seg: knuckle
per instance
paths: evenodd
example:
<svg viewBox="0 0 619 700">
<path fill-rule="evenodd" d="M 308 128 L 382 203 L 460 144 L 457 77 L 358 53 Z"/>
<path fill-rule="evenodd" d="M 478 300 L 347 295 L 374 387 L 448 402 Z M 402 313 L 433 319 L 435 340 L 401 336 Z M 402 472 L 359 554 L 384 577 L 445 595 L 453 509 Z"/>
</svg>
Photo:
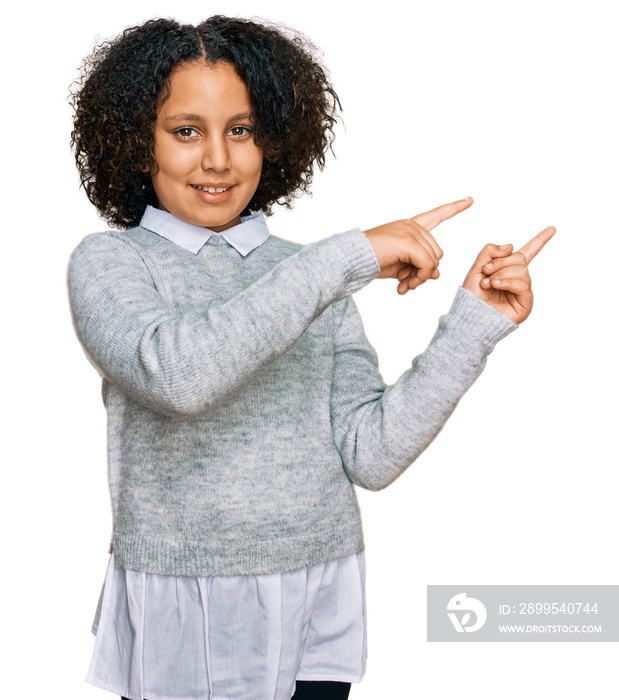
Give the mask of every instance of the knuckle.
<svg viewBox="0 0 619 700">
<path fill-rule="evenodd" d="M 432 268 L 433 269 L 439 266 L 439 260 L 438 257 L 433 253 L 435 252 L 426 251 L 427 261 L 428 266 Z"/>
<path fill-rule="evenodd" d="M 409 221 L 403 221 L 401 227 L 400 232 L 402 236 L 408 239 L 412 238 L 416 240 L 418 233 L 418 225 L 413 222 Z"/>
<path fill-rule="evenodd" d="M 528 267 L 524 264 L 516 264 L 512 267 L 516 268 L 514 270 L 515 274 L 523 279 L 529 279 L 529 274 Z"/>
</svg>

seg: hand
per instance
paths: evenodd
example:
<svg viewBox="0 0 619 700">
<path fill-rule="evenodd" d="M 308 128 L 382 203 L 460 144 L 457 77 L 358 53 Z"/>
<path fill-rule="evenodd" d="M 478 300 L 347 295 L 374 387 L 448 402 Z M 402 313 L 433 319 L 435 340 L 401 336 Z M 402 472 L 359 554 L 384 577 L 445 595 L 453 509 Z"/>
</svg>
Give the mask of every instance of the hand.
<svg viewBox="0 0 619 700">
<path fill-rule="evenodd" d="M 518 251 L 514 253 L 512 244 L 500 246 L 489 244 L 483 248 L 464 281 L 463 287 L 472 292 L 516 323 L 522 323 L 531 313 L 533 301 L 528 265 L 557 231 L 554 227 L 547 227 Z"/>
<path fill-rule="evenodd" d="M 472 197 L 443 205 L 409 219 L 401 220 L 376 227 L 365 232 L 373 247 L 381 268 L 379 278 L 396 278 L 400 281 L 397 290 L 403 296 L 407 291 L 415 289 L 429 279 L 437 279 L 439 275 L 438 266 L 443 252 L 429 231 L 444 221 L 467 209 L 473 202 Z"/>
</svg>

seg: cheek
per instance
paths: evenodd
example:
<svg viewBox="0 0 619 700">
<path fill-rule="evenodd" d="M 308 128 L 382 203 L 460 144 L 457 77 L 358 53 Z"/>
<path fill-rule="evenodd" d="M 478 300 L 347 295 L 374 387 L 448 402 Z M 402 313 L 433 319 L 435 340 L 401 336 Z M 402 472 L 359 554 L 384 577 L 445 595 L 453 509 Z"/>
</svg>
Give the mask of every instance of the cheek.
<svg viewBox="0 0 619 700">
<path fill-rule="evenodd" d="M 165 139 L 160 142 L 156 142 L 154 149 L 154 158 L 158 168 L 157 176 L 160 178 L 167 178 L 171 179 L 183 177 L 191 166 L 192 160 L 190 149 L 180 149 L 173 143 L 168 143 Z"/>
<path fill-rule="evenodd" d="M 256 186 L 257 186 L 260 180 L 262 172 L 262 158 L 260 158 L 256 166 L 256 176 L 255 174 L 256 180 Z"/>
<path fill-rule="evenodd" d="M 261 176 L 263 159 L 262 150 L 257 147 L 251 151 L 253 152 L 247 154 L 246 163 L 246 171 L 249 177 L 250 176 L 257 186 Z"/>
<path fill-rule="evenodd" d="M 158 161 L 160 172 L 163 176 L 170 180 L 178 180 L 179 182 L 184 179 L 191 170 L 192 162 L 184 154 L 176 154 L 175 157 Z"/>
</svg>

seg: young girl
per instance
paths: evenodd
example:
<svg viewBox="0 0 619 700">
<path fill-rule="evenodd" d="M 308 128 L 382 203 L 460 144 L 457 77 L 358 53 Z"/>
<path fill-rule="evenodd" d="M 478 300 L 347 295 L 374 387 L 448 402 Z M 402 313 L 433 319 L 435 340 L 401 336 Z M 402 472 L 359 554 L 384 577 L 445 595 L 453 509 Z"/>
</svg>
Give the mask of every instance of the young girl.
<svg viewBox="0 0 619 700">
<path fill-rule="evenodd" d="M 392 386 L 385 386 L 351 295 L 376 278 L 397 277 L 400 295 L 437 276 L 441 250 L 429 230 L 471 205 L 470 198 L 364 232 L 356 229 L 303 246 L 269 234 L 263 214 L 309 188 L 314 166 L 323 167 L 339 102 L 307 39 L 270 26 L 217 16 L 195 27 L 168 20 L 150 21 L 99 47 L 87 61 L 83 79 L 74 96 L 75 118 L 72 142 L 85 191 L 102 216 L 119 230 L 87 235 L 71 256 L 68 279 L 74 326 L 85 353 L 100 374 L 108 421 L 109 480 L 114 528 L 110 560 L 93 627 L 97 639 L 87 681 L 131 700 L 344 698 L 365 673 L 366 643 L 363 536 L 354 485 L 377 491 L 392 483 L 433 440 L 465 391 L 478 376 L 495 344 L 530 314 L 532 301 L 527 264 L 555 231 L 547 228 L 516 254 L 510 246 L 487 245 L 480 254 L 428 348 Z"/>
</svg>

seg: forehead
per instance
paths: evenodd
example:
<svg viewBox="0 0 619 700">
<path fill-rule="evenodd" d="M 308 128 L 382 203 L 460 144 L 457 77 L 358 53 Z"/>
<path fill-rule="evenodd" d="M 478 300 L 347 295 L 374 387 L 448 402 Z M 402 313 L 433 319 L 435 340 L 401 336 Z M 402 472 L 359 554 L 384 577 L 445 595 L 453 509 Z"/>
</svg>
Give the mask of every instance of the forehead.
<svg viewBox="0 0 619 700">
<path fill-rule="evenodd" d="M 192 114 L 208 120 L 220 118 L 224 119 L 231 116 L 251 111 L 249 94 L 245 84 L 236 71 L 233 65 L 224 61 L 213 65 L 200 61 L 180 65 L 173 72 L 170 78 L 170 94 L 160 108 L 158 119 L 167 119 L 176 114 Z"/>
</svg>

